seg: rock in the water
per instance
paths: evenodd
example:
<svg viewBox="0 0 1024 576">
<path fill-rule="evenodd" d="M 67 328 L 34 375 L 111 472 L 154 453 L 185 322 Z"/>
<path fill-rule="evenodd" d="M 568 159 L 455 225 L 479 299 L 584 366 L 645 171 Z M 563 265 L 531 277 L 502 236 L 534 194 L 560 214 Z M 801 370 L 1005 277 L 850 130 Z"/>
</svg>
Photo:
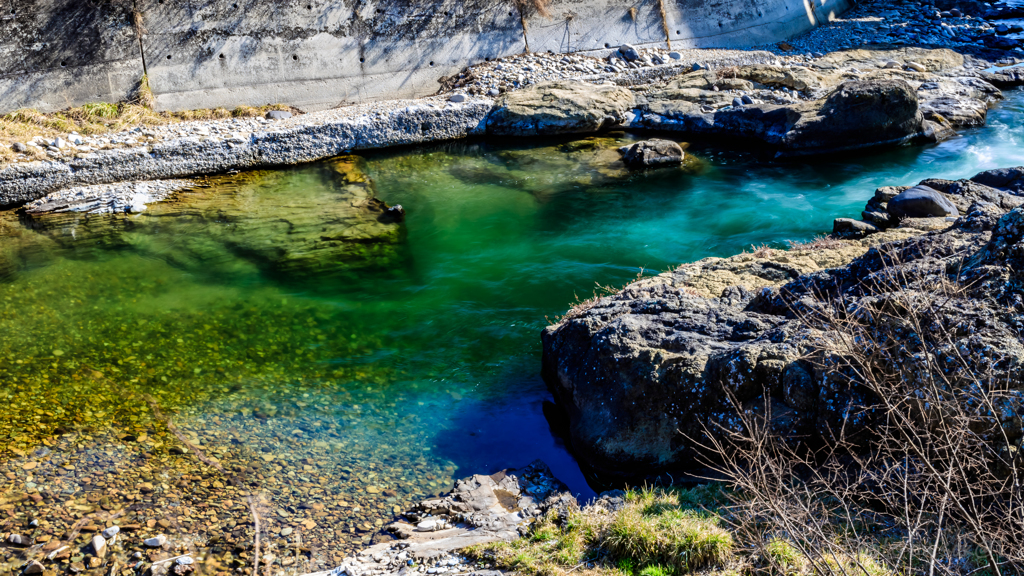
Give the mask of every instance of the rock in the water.
<svg viewBox="0 0 1024 576">
<path fill-rule="evenodd" d="M 43 573 L 44 567 L 41 563 L 35 560 L 32 560 L 27 563 L 23 569 L 23 574 L 30 576 Z"/>
<path fill-rule="evenodd" d="M 102 535 L 108 539 L 113 537 L 120 533 L 120 526 L 110 526 L 102 531 Z"/>
<path fill-rule="evenodd" d="M 939 191 L 924 185 L 919 185 L 902 192 L 888 202 L 887 211 L 896 219 L 909 218 L 918 218 L 956 216 L 960 215 L 956 206 Z"/>
<path fill-rule="evenodd" d="M 626 165 L 633 168 L 639 168 L 682 164 L 684 152 L 681 146 L 675 142 L 661 139 L 651 139 L 635 143 L 625 148 L 623 155 L 623 160 Z"/>
<path fill-rule="evenodd" d="M 272 120 L 282 120 L 287 119 L 292 117 L 292 113 L 290 111 L 272 110 L 266 113 L 265 118 Z"/>
<path fill-rule="evenodd" d="M 161 534 L 144 540 L 144 545 L 148 547 L 162 547 L 167 541 L 166 535 Z"/>
<path fill-rule="evenodd" d="M 12 533 L 7 538 L 8 543 L 14 546 L 27 546 L 30 544 L 30 540 L 26 537 L 20 534 Z"/>
<path fill-rule="evenodd" d="M 627 114 L 636 104 L 631 90 L 609 84 L 595 85 L 578 82 L 557 81 L 538 84 L 503 96 L 486 119 L 487 132 L 494 135 L 527 136 L 593 132 L 623 123 Z"/>
<path fill-rule="evenodd" d="M 107 553 L 107 543 L 105 538 L 99 534 L 95 534 L 91 540 L 91 544 L 93 551 L 93 555 L 98 558 L 104 558 Z"/>
</svg>

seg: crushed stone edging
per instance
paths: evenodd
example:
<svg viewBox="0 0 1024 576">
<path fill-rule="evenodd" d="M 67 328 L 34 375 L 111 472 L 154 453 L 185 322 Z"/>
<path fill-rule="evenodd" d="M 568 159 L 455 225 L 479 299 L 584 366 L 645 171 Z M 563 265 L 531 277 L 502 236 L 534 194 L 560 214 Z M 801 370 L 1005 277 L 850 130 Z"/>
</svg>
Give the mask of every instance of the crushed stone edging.
<svg viewBox="0 0 1024 576">
<path fill-rule="evenodd" d="M 254 132 L 246 137 L 214 140 L 188 136 L 141 146 L 97 151 L 66 161 L 42 161 L 10 165 L 0 170 L 0 205 L 16 205 L 36 200 L 52 192 L 78 186 L 218 174 L 234 170 L 260 168 L 308 163 L 352 151 L 458 139 L 483 133 L 485 119 L 493 106 L 493 99 L 474 98 L 459 104 L 441 99 L 384 102 L 361 114 L 339 116 L 339 110 L 308 114 L 283 126 Z"/>
</svg>

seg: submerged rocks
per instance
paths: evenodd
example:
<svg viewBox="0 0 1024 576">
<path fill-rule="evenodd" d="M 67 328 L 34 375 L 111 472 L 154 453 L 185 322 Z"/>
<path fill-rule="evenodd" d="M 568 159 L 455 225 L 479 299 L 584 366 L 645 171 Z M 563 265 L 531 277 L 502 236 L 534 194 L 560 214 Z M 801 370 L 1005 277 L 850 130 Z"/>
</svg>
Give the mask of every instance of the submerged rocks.
<svg viewBox="0 0 1024 576">
<path fill-rule="evenodd" d="M 630 168 L 641 168 L 682 164 L 684 152 L 681 146 L 675 142 L 661 139 L 652 139 L 635 143 L 621 149 L 624 163 Z"/>
<path fill-rule="evenodd" d="M 36 232 L 65 247 L 85 251 L 94 247 L 105 248 L 131 247 L 184 269 L 208 274 L 213 263 L 223 273 L 246 273 L 252 269 L 268 272 L 286 279 L 389 265 L 395 258 L 404 211 L 401 207 L 389 207 L 377 199 L 373 183 L 365 173 L 362 159 L 349 155 L 324 164 L 318 175 L 319 184 L 300 196 L 291 195 L 283 184 L 286 174 L 278 172 L 250 172 L 197 182 L 180 181 L 94 186 L 51 195 L 29 205 L 25 223 Z M 177 238 L 173 249 L 147 240 L 151 233 L 166 236 Z"/>
<path fill-rule="evenodd" d="M 503 96 L 486 119 L 486 130 L 487 134 L 510 136 L 530 136 L 593 132 L 625 122 L 627 112 L 636 105 L 633 93 L 628 89 L 609 84 L 596 85 L 578 82 L 558 81 L 539 84 Z"/>
<path fill-rule="evenodd" d="M 743 255 L 719 262 L 719 268 L 740 270 L 743 266 L 755 273 L 732 287 L 719 282 L 713 291 L 702 289 L 709 274 L 722 274 L 698 262 L 627 286 L 620 293 L 578 306 L 543 333 L 543 375 L 569 419 L 569 433 L 574 450 L 597 482 L 636 482 L 662 474 L 675 475 L 701 467 L 709 455 L 703 448 L 713 436 L 741 429 L 735 409 L 765 416 L 772 431 L 815 446 L 840 429 L 850 441 L 866 437 L 872 428 L 871 393 L 824 363 L 808 361 L 823 333 L 804 320 L 808 314 L 864 315 L 907 297 L 927 302 L 936 281 L 959 281 L 962 291 L 944 294 L 945 304 L 968 329 L 948 331 L 948 346 L 973 357 L 1000 358 L 994 377 L 1010 384 L 1010 398 L 1024 397 L 1018 371 L 1024 366 L 1024 346 L 1019 337 L 1024 306 L 1024 206 L 1005 212 L 1019 197 L 1014 190 L 990 188 L 975 181 L 929 181 L 925 183 L 950 204 L 972 202 L 968 215 L 952 225 L 940 218 L 943 230 L 924 234 L 907 228 L 887 229 L 868 238 L 878 245 L 859 258 L 826 264 L 821 271 L 790 266 L 797 253 L 769 251 L 765 256 Z M 1007 423 L 1003 431 L 1012 442 L 1024 437 L 1019 420 Z M 880 189 L 875 198 L 891 204 L 906 189 Z M 977 180 L 1014 182 L 1013 174 L 978 174 Z M 1024 406 L 1006 405 L 1007 414 L 1016 414 Z M 939 321 L 925 314 L 917 322 Z M 912 364 L 930 353 L 905 359 Z"/>
</svg>

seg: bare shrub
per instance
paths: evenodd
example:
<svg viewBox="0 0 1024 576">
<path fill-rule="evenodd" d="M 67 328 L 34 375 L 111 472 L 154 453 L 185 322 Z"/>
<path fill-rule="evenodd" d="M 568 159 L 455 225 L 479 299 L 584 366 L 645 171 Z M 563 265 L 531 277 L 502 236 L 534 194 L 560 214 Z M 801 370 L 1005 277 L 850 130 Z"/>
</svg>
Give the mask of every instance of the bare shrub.
<svg viewBox="0 0 1024 576">
<path fill-rule="evenodd" d="M 739 73 L 739 68 L 736 66 L 731 66 L 720 69 L 717 73 L 719 79 L 733 79 L 738 77 Z"/>
<path fill-rule="evenodd" d="M 848 244 L 848 242 L 828 235 L 820 235 L 809 241 L 803 242 L 788 241 L 790 250 L 815 251 L 835 249 L 840 248 Z"/>
<path fill-rule="evenodd" d="M 848 300 L 840 295 L 808 310 L 793 311 L 814 337 L 803 360 L 813 366 L 821 386 L 838 386 L 863 400 L 836 407 L 845 414 L 841 428 L 824 430 L 819 418 L 817 439 L 782 437 L 770 429 L 771 413 L 736 412 L 743 432 L 709 431 L 706 448 L 715 455 L 707 463 L 732 483 L 735 496 L 730 521 L 737 539 L 755 547 L 761 567 L 773 573 L 856 574 L 986 574 L 990 576 L 1024 573 L 1024 505 L 1021 486 L 1020 425 L 1019 367 L 995 352 L 991 342 L 976 334 L 985 312 L 965 294 L 965 289 L 945 277 L 908 280 L 896 266 L 884 270 L 869 299 Z"/>
</svg>

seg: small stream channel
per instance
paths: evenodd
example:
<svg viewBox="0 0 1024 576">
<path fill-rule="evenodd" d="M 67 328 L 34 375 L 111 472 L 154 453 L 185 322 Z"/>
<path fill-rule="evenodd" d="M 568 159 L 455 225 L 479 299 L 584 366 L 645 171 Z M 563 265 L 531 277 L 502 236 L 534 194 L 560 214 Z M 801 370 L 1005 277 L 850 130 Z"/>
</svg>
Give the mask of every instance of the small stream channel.
<svg viewBox="0 0 1024 576">
<path fill-rule="evenodd" d="M 1014 91 L 984 127 L 939 145 L 801 162 L 769 163 L 743 152 L 691 145 L 687 167 L 631 175 L 606 167 L 615 146 L 634 137 L 627 135 L 518 146 L 465 142 L 368 154 L 365 168 L 384 202 L 403 205 L 408 215 L 399 239 L 387 247 L 369 248 L 349 273 L 269 274 L 236 250 L 182 259 L 183 245 L 194 253 L 207 228 L 162 224 L 137 235 L 129 225 L 116 236 L 87 236 L 59 221 L 29 230 L 17 212 L 0 215 L 0 254 L 18 252 L 17 263 L 0 286 L 0 475 L 6 477 L 0 496 L 9 530 L 41 539 L 59 537 L 75 526 L 128 525 L 129 539 L 161 533 L 199 550 L 205 562 L 226 570 L 245 565 L 250 537 L 248 490 L 258 490 L 276 562 L 305 570 L 328 567 L 376 532 L 387 517 L 418 498 L 449 489 L 452 479 L 544 459 L 577 494 L 594 493 L 544 415 L 550 397 L 539 375 L 541 330 L 578 298 L 590 297 L 597 285 L 615 286 L 705 256 L 727 256 L 763 243 L 779 248 L 830 231 L 833 217 L 855 217 L 877 186 L 914 183 L 926 177 L 963 178 L 989 168 L 1024 165 L 1024 93 Z M 274 194 L 308 200 L 333 193 L 320 163 L 265 175 L 248 194 Z M 16 552 L 0 551 L 0 564 L 19 565 Z M 193 449 L 223 468 L 223 474 L 201 461 Z"/>
</svg>

